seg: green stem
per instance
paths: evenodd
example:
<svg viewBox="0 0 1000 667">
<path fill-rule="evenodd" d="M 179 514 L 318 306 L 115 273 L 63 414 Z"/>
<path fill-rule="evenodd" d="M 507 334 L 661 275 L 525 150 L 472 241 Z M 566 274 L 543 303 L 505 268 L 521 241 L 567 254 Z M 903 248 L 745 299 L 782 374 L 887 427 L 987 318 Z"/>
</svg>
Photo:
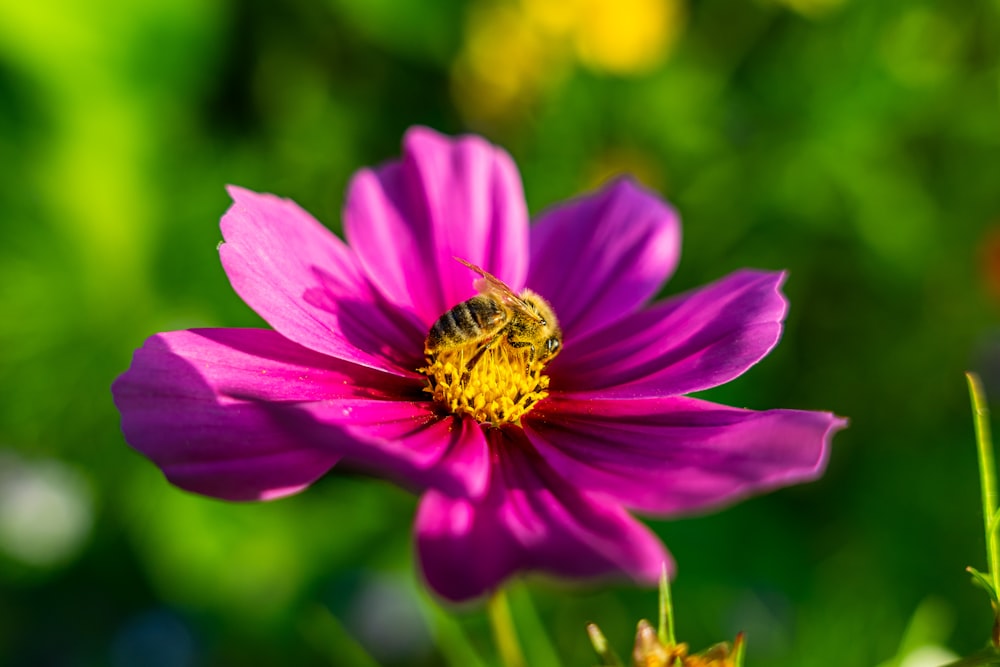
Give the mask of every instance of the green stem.
<svg viewBox="0 0 1000 667">
<path fill-rule="evenodd" d="M 503 667 L 526 667 L 526 662 L 516 634 L 506 592 L 501 588 L 496 591 L 487 603 L 487 611 L 493 633 L 494 640 L 497 645 Z"/>
<path fill-rule="evenodd" d="M 1000 539 L 995 528 L 998 500 L 995 461 L 989 422 L 989 413 L 980 379 L 976 374 L 969 372 L 966 375 L 974 410 L 975 426 L 981 482 L 985 535 L 989 568 L 989 576 L 995 592 L 1000 593 Z"/>
<path fill-rule="evenodd" d="M 661 575 L 659 585 L 659 607 L 658 630 L 658 638 L 663 645 L 668 646 L 674 646 L 676 642 L 671 594 L 666 566 L 665 563 L 661 570 Z"/>
<path fill-rule="evenodd" d="M 990 534 L 995 534 L 1000 526 L 1000 512 L 996 512 L 994 516 L 992 524 L 988 530 Z"/>
</svg>

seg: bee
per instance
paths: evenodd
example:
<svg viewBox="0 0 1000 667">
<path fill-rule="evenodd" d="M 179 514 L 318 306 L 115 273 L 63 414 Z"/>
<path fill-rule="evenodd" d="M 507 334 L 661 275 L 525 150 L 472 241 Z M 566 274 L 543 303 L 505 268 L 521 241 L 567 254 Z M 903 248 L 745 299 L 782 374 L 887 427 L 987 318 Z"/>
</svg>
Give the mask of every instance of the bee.
<svg viewBox="0 0 1000 667">
<path fill-rule="evenodd" d="M 425 343 L 425 354 L 431 357 L 443 352 L 474 345 L 476 349 L 466 367 L 472 368 L 484 352 L 502 341 L 514 349 L 528 348 L 529 361 L 547 362 L 559 352 L 562 344 L 562 334 L 551 306 L 539 295 L 527 289 L 516 295 L 505 283 L 481 268 L 456 256 L 455 259 L 481 276 L 474 285 L 480 294 L 457 305 L 439 317 L 431 328 Z"/>
</svg>

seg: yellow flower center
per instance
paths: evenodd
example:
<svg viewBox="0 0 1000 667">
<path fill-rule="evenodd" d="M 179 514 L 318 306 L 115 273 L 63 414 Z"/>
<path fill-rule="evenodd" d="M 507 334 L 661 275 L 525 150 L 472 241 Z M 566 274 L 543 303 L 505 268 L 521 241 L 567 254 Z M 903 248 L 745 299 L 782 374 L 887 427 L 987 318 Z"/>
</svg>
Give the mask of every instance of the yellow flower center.
<svg viewBox="0 0 1000 667">
<path fill-rule="evenodd" d="M 523 416 L 532 410 L 536 403 L 548 395 L 549 377 L 541 373 L 546 363 L 532 359 L 531 347 L 515 348 L 501 341 L 476 357 L 477 347 L 472 345 L 443 350 L 428 357 L 428 366 L 419 370 L 428 376 L 428 385 L 424 390 L 432 395 L 436 402 L 454 415 L 468 415 L 480 422 L 497 426 L 507 423 L 518 424 Z"/>
</svg>

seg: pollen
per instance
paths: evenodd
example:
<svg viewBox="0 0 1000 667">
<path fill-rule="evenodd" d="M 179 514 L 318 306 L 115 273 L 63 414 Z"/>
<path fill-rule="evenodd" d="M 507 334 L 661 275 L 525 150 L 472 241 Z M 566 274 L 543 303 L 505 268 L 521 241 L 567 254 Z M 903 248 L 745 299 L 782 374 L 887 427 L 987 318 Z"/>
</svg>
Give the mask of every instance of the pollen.
<svg viewBox="0 0 1000 667">
<path fill-rule="evenodd" d="M 529 348 L 516 349 L 502 342 L 492 346 L 477 356 L 475 346 L 459 347 L 442 351 L 428 357 L 428 367 L 420 369 L 429 379 L 425 389 L 442 408 L 455 415 L 468 415 L 480 422 L 498 426 L 504 424 L 519 424 L 522 417 L 533 409 L 537 403 L 548 395 L 549 377 L 542 372 L 546 363 L 532 359 Z"/>
</svg>

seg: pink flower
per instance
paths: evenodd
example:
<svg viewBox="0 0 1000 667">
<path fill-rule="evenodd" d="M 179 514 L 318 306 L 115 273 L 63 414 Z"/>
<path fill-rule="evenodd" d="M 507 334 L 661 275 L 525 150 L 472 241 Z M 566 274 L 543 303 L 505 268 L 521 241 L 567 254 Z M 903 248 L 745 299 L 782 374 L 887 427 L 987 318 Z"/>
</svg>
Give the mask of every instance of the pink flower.
<svg viewBox="0 0 1000 667">
<path fill-rule="evenodd" d="M 572 578 L 622 574 L 653 585 L 669 555 L 657 537 L 627 510 L 671 517 L 718 508 L 749 495 L 815 478 L 824 471 L 831 435 L 847 423 L 829 413 L 788 410 L 750 411 L 715 404 L 683 395 L 725 383 L 758 362 L 779 340 L 787 304 L 779 289 L 785 275 L 744 269 L 697 290 L 649 305 L 678 262 L 681 237 L 676 213 L 656 196 L 626 179 L 544 212 L 530 228 L 519 175 L 508 154 L 477 137 L 450 138 L 416 127 L 405 135 L 403 160 L 358 172 L 349 187 L 344 216 L 346 244 L 291 201 L 232 187 L 233 205 L 222 219 L 221 262 L 236 292 L 275 329 L 204 329 L 161 333 L 149 338 L 112 389 L 126 439 L 183 489 L 228 500 L 271 499 L 300 491 L 342 460 L 397 480 L 422 495 L 414 529 L 425 580 L 441 597 L 459 601 L 484 594 L 518 571 L 537 570 Z M 562 351 L 543 371 L 523 414 L 512 420 L 493 415 L 484 423 L 469 415 L 475 402 L 500 400 L 497 395 L 473 396 L 457 415 L 430 394 L 423 343 L 440 315 L 476 294 L 475 275 L 456 256 L 484 268 L 519 293 L 526 286 L 549 301 L 563 330 Z M 473 370 L 524 375 L 526 362 L 502 369 L 496 363 L 503 335 Z"/>
</svg>

